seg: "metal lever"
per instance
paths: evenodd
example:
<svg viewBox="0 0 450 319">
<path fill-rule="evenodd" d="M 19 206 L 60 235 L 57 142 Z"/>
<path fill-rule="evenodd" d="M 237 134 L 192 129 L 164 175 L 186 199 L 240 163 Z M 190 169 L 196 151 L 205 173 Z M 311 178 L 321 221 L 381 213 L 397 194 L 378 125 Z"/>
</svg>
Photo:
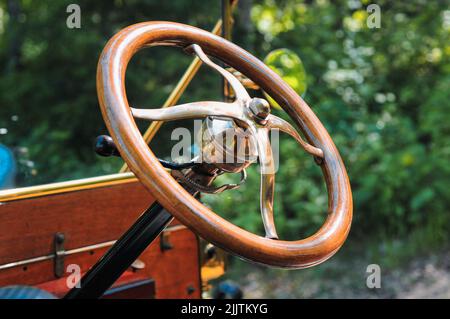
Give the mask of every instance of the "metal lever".
<svg viewBox="0 0 450 319">
<path fill-rule="evenodd" d="M 108 157 L 112 156 L 121 157 L 120 153 L 112 138 L 107 135 L 101 135 L 96 138 L 95 146 L 94 149 L 97 154 L 101 156 Z M 166 168 L 173 170 L 180 170 L 193 167 L 198 163 L 193 162 L 193 161 L 185 163 L 177 163 L 164 160 L 158 159 L 161 165 Z"/>
</svg>

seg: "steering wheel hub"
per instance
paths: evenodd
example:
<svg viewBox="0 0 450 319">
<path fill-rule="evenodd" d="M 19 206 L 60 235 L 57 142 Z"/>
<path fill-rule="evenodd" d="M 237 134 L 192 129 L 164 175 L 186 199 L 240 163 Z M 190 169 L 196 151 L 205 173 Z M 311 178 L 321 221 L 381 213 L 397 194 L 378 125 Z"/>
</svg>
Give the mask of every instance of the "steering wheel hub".
<svg viewBox="0 0 450 319">
<path fill-rule="evenodd" d="M 233 120 L 229 120 L 207 117 L 203 123 L 197 143 L 200 145 L 201 158 L 201 162 L 212 164 L 222 171 L 232 173 L 236 173 L 241 171 L 256 161 L 258 157 L 256 142 L 254 136 L 250 134 L 248 130 L 237 125 Z"/>
</svg>

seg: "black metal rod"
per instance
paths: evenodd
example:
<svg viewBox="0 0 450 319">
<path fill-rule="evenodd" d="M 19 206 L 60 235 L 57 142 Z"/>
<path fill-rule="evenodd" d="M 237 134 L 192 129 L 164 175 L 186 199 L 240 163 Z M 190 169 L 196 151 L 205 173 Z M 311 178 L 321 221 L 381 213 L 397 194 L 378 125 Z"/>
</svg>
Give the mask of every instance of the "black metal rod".
<svg viewBox="0 0 450 319">
<path fill-rule="evenodd" d="M 172 215 L 163 208 L 159 203 L 155 202 L 149 209 L 144 212 L 134 224 L 108 251 L 82 278 L 80 288 L 72 288 L 63 299 L 97 299 L 101 297 L 107 289 L 109 289 L 113 284 L 166 227 L 173 219 Z"/>
</svg>

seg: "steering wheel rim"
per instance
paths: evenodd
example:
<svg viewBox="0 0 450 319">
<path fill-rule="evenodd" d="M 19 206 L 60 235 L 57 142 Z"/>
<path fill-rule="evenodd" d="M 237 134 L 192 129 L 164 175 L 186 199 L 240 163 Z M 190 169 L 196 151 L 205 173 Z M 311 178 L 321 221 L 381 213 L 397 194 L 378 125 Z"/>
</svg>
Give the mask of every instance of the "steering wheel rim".
<svg viewBox="0 0 450 319">
<path fill-rule="evenodd" d="M 154 21 L 136 24 L 125 28 L 114 36 L 105 47 L 99 60 L 97 72 L 97 91 L 102 114 L 109 131 L 125 161 L 138 178 L 160 203 L 181 222 L 205 239 L 226 250 L 245 259 L 258 263 L 276 267 L 289 268 L 306 268 L 320 263 L 331 257 L 343 244 L 349 232 L 352 218 L 352 197 L 350 185 L 344 164 L 333 141 L 320 121 L 301 97 L 274 72 L 262 62 L 238 46 L 220 37 L 198 28 L 173 22 Z M 126 68 L 133 55 L 139 50 L 145 47 L 160 45 L 169 45 L 184 48 L 192 44 L 198 44 L 208 55 L 216 57 L 248 77 L 270 95 L 288 114 L 302 132 L 309 143 L 323 150 L 324 157 L 320 165 L 326 182 L 328 194 L 328 216 L 320 229 L 310 237 L 294 241 L 274 240 L 251 233 L 223 219 L 190 195 L 161 165 L 142 137 L 130 110 L 124 85 Z"/>
</svg>

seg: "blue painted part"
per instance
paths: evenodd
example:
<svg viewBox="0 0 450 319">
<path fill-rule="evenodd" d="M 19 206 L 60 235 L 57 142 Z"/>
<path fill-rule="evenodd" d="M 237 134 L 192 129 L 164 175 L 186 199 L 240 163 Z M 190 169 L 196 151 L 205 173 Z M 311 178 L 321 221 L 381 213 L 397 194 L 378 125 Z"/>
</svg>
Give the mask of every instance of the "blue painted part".
<svg viewBox="0 0 450 319">
<path fill-rule="evenodd" d="M 14 187 L 14 183 L 16 172 L 16 166 L 15 159 L 11 151 L 5 146 L 0 144 L 0 189 L 5 188 L 10 188 Z"/>
<path fill-rule="evenodd" d="M 33 287 L 27 286 L 7 286 L 0 289 L 0 299 L 58 299 L 54 295 L 44 290 Z"/>
</svg>

